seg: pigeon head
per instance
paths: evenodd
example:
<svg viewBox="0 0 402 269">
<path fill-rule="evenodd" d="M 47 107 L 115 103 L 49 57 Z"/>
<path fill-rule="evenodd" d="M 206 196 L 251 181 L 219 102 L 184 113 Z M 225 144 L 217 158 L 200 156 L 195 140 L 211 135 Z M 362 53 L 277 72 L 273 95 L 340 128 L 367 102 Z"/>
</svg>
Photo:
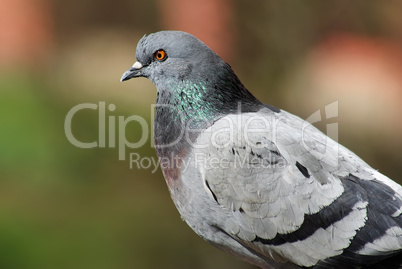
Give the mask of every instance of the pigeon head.
<svg viewBox="0 0 402 269">
<path fill-rule="evenodd" d="M 187 110 L 203 108 L 206 103 L 216 108 L 210 112 L 215 113 L 217 109 L 230 110 L 237 109 L 238 102 L 245 103 L 260 103 L 243 85 L 233 71 L 229 64 L 225 62 L 213 51 L 208 46 L 192 35 L 181 31 L 161 31 L 142 37 L 138 43 L 136 51 L 136 56 L 137 60 L 132 67 L 123 74 L 120 81 L 125 81 L 137 77 L 145 77 L 151 80 L 157 88 L 158 94 L 157 102 L 165 104 L 179 104 Z M 190 115 L 191 111 L 185 111 Z M 191 108 L 188 103 L 192 104 Z"/>
<path fill-rule="evenodd" d="M 157 87 L 161 84 L 171 81 L 200 80 L 203 76 L 207 77 L 211 74 L 215 73 L 215 69 L 225 64 L 221 58 L 217 55 L 206 45 L 195 37 L 187 33 L 178 31 L 163 31 L 144 36 L 138 43 L 136 53 L 137 62 L 127 71 L 122 75 L 121 82 L 136 77 L 145 77 L 150 79 Z"/>
<path fill-rule="evenodd" d="M 229 64 L 225 63 L 221 58 L 206 45 L 195 37 L 187 33 L 178 31 L 162 31 L 145 36 L 138 42 L 136 53 L 137 62 L 122 75 L 121 82 L 136 77 L 145 77 L 149 79 L 155 84 L 157 91 L 155 122 L 155 132 L 156 142 L 162 144 L 168 144 L 175 139 L 176 135 L 185 126 L 197 128 L 206 127 L 216 119 L 230 113 L 253 111 L 260 109 L 262 104 L 245 88 L 233 71 Z M 158 137 L 162 137 L 164 141 L 158 141 Z M 171 137 L 164 134 L 169 133 Z"/>
</svg>

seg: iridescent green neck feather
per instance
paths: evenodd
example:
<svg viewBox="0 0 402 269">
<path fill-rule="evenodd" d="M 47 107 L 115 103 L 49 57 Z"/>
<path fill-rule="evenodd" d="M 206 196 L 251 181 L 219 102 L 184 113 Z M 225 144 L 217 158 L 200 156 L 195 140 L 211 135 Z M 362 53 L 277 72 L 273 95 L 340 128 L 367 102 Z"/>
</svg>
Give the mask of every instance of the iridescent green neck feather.
<svg viewBox="0 0 402 269">
<path fill-rule="evenodd" d="M 254 96 L 249 93 L 232 72 L 228 72 L 225 76 L 215 76 L 214 79 L 195 80 L 191 81 L 187 80 L 181 80 L 179 81 L 175 79 L 165 80 L 165 83 L 158 85 L 155 125 L 155 145 L 162 145 L 172 144 L 174 149 L 174 141 L 180 141 L 182 142 L 175 145 L 182 147 L 187 143 L 182 143 L 184 138 L 187 137 L 194 141 L 198 135 L 197 130 L 201 130 L 206 128 L 219 118 L 229 114 L 241 112 L 253 112 L 259 109 L 263 106 Z"/>
<path fill-rule="evenodd" d="M 219 107 L 215 106 L 215 103 L 206 102 L 208 98 L 212 93 L 209 91 L 205 82 L 198 82 L 182 81 L 179 83 L 168 83 L 171 94 L 169 100 L 163 100 L 177 109 L 178 114 L 174 116 L 179 117 L 182 119 L 173 118 L 174 121 L 181 121 L 192 127 L 201 127 L 214 119 L 219 113 Z M 214 98 L 221 99 L 219 93 L 214 93 Z"/>
</svg>

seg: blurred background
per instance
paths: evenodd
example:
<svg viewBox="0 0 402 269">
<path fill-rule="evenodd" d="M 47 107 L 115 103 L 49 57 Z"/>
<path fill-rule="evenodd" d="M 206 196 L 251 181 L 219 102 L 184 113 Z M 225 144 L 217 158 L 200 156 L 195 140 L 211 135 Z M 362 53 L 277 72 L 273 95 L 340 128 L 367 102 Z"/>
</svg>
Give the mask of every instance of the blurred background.
<svg viewBox="0 0 402 269">
<path fill-rule="evenodd" d="M 151 123 L 151 108 L 156 96 L 155 88 L 147 79 L 119 83 L 120 76 L 135 62 L 135 46 L 143 34 L 170 29 L 188 31 L 202 40 L 230 63 L 245 85 L 261 100 L 305 118 L 336 100 L 339 105 L 339 116 L 317 125 L 325 132 L 326 123 L 339 123 L 339 142 L 348 147 L 381 172 L 401 183 L 402 165 L 402 1 L 377 0 L 295 1 L 185 0 L 117 1 L 0 0 L 0 268 L 87 268 L 254 268 L 212 247 L 196 236 L 181 219 L 172 202 L 160 170 L 130 168 L 127 154 L 135 152 L 146 158 L 156 158 L 150 140 L 140 149 L 127 149 L 126 160 L 118 160 L 118 148 L 106 141 L 105 146 L 87 149 L 78 148 L 70 143 L 64 131 L 65 118 L 70 109 L 84 103 L 114 105 L 114 110 L 106 109 L 106 118 L 122 116 L 138 115 Z M 76 113 L 72 121 L 73 136 L 83 142 L 99 141 L 99 110 L 86 109 Z M 125 136 L 130 142 L 138 141 L 142 126 L 134 122 L 127 125 Z"/>
</svg>

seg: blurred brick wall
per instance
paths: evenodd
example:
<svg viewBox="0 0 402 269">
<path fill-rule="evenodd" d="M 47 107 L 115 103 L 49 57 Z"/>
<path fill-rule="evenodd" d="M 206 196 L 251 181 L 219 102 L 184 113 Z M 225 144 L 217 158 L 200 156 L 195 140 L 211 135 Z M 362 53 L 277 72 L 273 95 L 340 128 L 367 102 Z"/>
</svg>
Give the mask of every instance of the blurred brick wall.
<svg viewBox="0 0 402 269">
<path fill-rule="evenodd" d="M 162 23 L 162 28 L 168 30 L 179 30 L 188 32 L 194 35 L 205 43 L 220 56 L 226 61 L 229 61 L 234 52 L 234 24 L 234 9 L 232 0 L 206 0 L 202 1 L 192 0 L 158 0 Z"/>
<path fill-rule="evenodd" d="M 46 0 L 0 0 L 0 67 L 7 67 L 17 65 L 33 65 L 42 61 L 48 50 L 51 46 L 53 38 L 53 25 L 50 2 Z"/>
</svg>

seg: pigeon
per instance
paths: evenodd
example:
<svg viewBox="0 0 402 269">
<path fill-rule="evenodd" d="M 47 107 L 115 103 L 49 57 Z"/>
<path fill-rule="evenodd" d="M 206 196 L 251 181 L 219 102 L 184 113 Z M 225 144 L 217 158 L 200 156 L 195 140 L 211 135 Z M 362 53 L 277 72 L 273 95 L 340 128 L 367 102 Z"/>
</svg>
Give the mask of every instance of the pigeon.
<svg viewBox="0 0 402 269">
<path fill-rule="evenodd" d="M 121 82 L 141 76 L 150 79 L 157 88 L 154 129 L 155 148 L 160 161 L 163 174 L 173 201 L 183 219 L 199 236 L 220 249 L 261 268 L 402 268 L 402 187 L 370 166 L 352 152 L 327 136 L 306 121 L 281 109 L 262 103 L 245 88 L 230 66 L 205 44 L 191 34 L 179 31 L 162 31 L 143 36 L 136 47 L 136 63 L 122 75 Z"/>
</svg>

